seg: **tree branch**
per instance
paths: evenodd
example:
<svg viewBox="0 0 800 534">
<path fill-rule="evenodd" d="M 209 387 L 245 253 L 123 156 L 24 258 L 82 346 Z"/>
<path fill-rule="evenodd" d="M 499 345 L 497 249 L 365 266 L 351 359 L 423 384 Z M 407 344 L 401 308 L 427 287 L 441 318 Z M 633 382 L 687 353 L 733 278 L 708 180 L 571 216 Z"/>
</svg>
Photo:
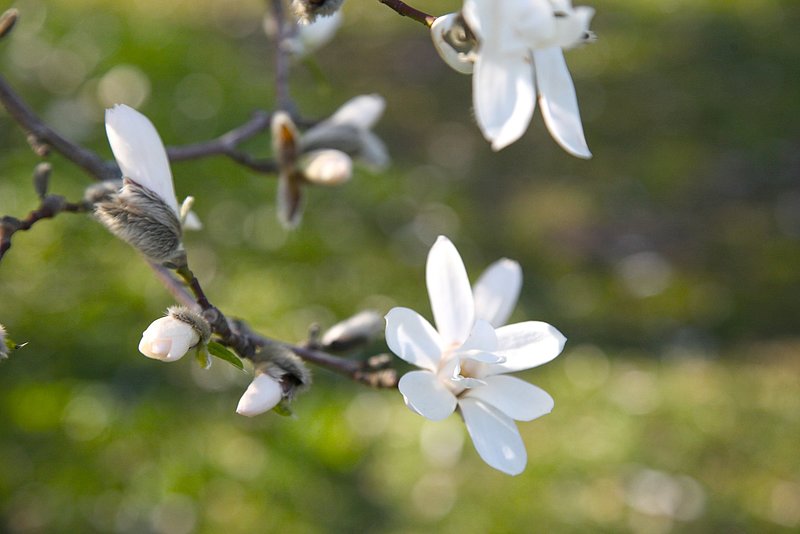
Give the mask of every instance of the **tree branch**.
<svg viewBox="0 0 800 534">
<path fill-rule="evenodd" d="M 433 16 L 414 8 L 399 0 L 379 0 L 379 2 L 385 5 L 402 16 L 408 17 L 428 27 L 431 26 L 437 17 Z"/>
</svg>

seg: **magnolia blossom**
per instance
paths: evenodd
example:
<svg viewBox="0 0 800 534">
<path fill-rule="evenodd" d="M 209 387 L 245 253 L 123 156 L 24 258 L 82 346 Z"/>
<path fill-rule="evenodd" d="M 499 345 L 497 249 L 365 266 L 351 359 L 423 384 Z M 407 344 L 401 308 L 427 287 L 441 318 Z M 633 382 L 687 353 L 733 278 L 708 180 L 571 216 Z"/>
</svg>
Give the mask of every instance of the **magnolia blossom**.
<svg viewBox="0 0 800 534">
<path fill-rule="evenodd" d="M 345 103 L 330 117 L 309 129 L 304 133 L 300 142 L 301 151 L 305 153 L 319 149 L 334 149 L 339 150 L 359 160 L 376 171 L 382 170 L 388 166 L 390 160 L 386 146 L 380 138 L 371 131 L 382 115 L 385 108 L 385 99 L 377 94 L 358 95 Z"/>
<path fill-rule="evenodd" d="M 138 249 L 153 261 L 169 264 L 179 264 L 185 262 L 185 254 L 181 242 L 183 220 L 191 219 L 187 223 L 192 226 L 199 222 L 190 217 L 191 200 L 180 208 L 175 195 L 172 177 L 166 150 L 155 128 L 148 118 L 132 108 L 124 105 L 117 105 L 106 111 L 106 128 L 109 142 L 123 176 L 122 187 L 116 191 L 98 190 L 91 194 L 100 196 L 95 208 L 96 215 L 113 233 Z"/>
<path fill-rule="evenodd" d="M 555 140 L 570 154 L 583 158 L 591 157 L 583 132 L 574 86 L 565 62 L 562 49 L 567 49 L 592 40 L 593 36 L 588 27 L 595 10 L 587 7 L 572 8 L 571 0 L 465 0 L 460 14 L 451 14 L 437 19 L 431 27 L 435 46 L 447 63 L 461 73 L 473 73 L 473 101 L 476 119 L 483 134 L 495 150 L 499 150 L 519 139 L 528 128 L 538 97 L 546 126 Z"/>
<path fill-rule="evenodd" d="M 441 420 L 458 410 L 463 418 L 477 451 L 483 460 L 494 468 L 512 475 L 522 473 L 528 456 L 513 420 L 528 421 L 549 413 L 553 406 L 552 398 L 539 388 L 507 374 L 541 365 L 555 358 L 562 351 L 566 338 L 548 323 L 532 321 L 500 326 L 508 318 L 519 292 L 522 277 L 517 263 L 503 259 L 491 266 L 471 290 L 463 262 L 453 244 L 446 237 L 439 237 L 429 252 L 426 271 L 427 286 L 436 328 L 416 312 L 407 308 L 394 308 L 386 316 L 386 341 L 393 353 L 422 370 L 409 372 L 401 378 L 398 386 L 408 407 L 431 420 Z"/>
<path fill-rule="evenodd" d="M 283 399 L 283 390 L 280 382 L 268 374 L 264 373 L 258 373 L 240 399 L 236 411 L 238 413 L 250 417 L 258 415 L 274 408 Z"/>
<path fill-rule="evenodd" d="M 167 315 L 151 323 L 143 333 L 138 349 L 141 353 L 150 358 L 170 362 L 180 359 L 192 348 L 207 342 L 210 335 L 210 328 L 207 322 L 199 314 L 181 306 L 174 306 L 169 309 Z"/>
</svg>

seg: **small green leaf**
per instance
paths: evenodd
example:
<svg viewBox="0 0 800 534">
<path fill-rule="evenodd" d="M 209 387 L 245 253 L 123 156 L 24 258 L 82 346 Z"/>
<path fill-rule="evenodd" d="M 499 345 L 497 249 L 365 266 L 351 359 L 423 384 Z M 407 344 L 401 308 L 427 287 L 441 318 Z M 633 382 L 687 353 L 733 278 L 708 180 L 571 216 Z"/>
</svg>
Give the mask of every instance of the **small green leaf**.
<svg viewBox="0 0 800 534">
<path fill-rule="evenodd" d="M 208 351 L 205 347 L 199 346 L 198 347 L 195 352 L 195 357 L 197 361 L 201 368 L 206 369 L 210 368 L 212 362 Z"/>
<path fill-rule="evenodd" d="M 284 398 L 272 409 L 275 413 L 281 416 L 288 417 L 293 416 L 293 412 L 290 408 L 288 403 Z"/>
<path fill-rule="evenodd" d="M 240 370 L 244 370 L 244 365 L 240 358 L 229 349 L 219 343 L 214 341 L 210 341 L 207 346 L 208 350 L 210 354 L 229 363 Z"/>
</svg>

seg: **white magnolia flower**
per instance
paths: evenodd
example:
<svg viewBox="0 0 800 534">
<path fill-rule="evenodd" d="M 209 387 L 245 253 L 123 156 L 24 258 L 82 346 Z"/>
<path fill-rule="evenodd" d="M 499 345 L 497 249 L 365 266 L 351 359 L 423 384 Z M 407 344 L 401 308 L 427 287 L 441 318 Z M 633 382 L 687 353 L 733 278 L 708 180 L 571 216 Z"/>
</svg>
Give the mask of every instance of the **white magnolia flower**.
<svg viewBox="0 0 800 534">
<path fill-rule="evenodd" d="M 490 466 L 512 475 L 522 473 L 527 461 L 526 450 L 513 420 L 531 420 L 550 412 L 554 402 L 546 392 L 506 373 L 532 368 L 550 361 L 560 353 L 566 340 L 560 332 L 547 323 L 531 321 L 494 328 L 506 320 L 518 295 L 521 278 L 518 264 L 509 260 L 500 260 L 487 270 L 472 290 L 462 261 L 452 242 L 440 236 L 429 252 L 426 271 L 427 285 L 436 328 L 416 312 L 407 308 L 394 308 L 386 316 L 386 341 L 393 353 L 422 370 L 409 372 L 401 378 L 398 387 L 410 409 L 432 420 L 444 419 L 458 409 L 462 416 L 478 453 Z"/>
<path fill-rule="evenodd" d="M 437 49 L 448 64 L 460 73 L 473 73 L 473 102 L 478 125 L 494 150 L 500 150 L 520 138 L 528 127 L 538 98 L 546 126 L 555 140 L 569 153 L 578 157 L 590 158 L 591 154 L 586 143 L 573 83 L 565 62 L 562 50 L 592 40 L 593 34 L 587 29 L 595 10 L 587 7 L 573 8 L 570 0 L 465 0 L 461 13 L 439 17 L 432 26 L 432 38 Z"/>
<path fill-rule="evenodd" d="M 345 103 L 330 117 L 309 129 L 304 133 L 300 142 L 301 151 L 305 153 L 319 149 L 334 149 L 339 150 L 361 161 L 374 170 L 381 170 L 387 167 L 390 161 L 387 148 L 380 138 L 371 131 L 382 115 L 385 108 L 385 99 L 377 94 L 356 96 Z"/>
<path fill-rule="evenodd" d="M 207 342 L 210 336 L 210 327 L 205 319 L 197 313 L 182 306 L 173 306 L 168 311 L 168 315 L 152 322 L 143 333 L 138 349 L 141 353 L 150 358 L 170 362 L 180 359 L 192 348 Z"/>
<path fill-rule="evenodd" d="M 250 417 L 258 415 L 272 409 L 280 402 L 283 397 L 283 390 L 280 382 L 268 374 L 261 373 L 256 376 L 240 399 L 236 411 L 238 413 Z"/>
<path fill-rule="evenodd" d="M 191 205 L 191 200 L 181 210 L 176 199 L 167 153 L 158 133 L 149 119 L 134 109 L 124 105 L 117 105 L 106 111 L 106 128 L 109 142 L 123 176 L 121 189 L 109 191 L 107 187 L 94 190 L 89 195 L 97 198 L 95 213 L 100 221 L 116 235 L 138 249 L 153 261 L 174 266 L 185 263 L 186 259 L 181 241 L 183 224 L 190 228 L 200 221 L 187 210 Z"/>
</svg>

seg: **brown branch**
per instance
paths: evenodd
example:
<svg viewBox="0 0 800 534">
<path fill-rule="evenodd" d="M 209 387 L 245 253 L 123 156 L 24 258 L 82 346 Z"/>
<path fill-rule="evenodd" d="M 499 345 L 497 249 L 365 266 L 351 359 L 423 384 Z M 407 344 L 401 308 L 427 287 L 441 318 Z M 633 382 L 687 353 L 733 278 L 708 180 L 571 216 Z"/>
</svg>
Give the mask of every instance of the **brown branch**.
<svg viewBox="0 0 800 534">
<path fill-rule="evenodd" d="M 67 202 L 62 196 L 54 195 L 47 195 L 42 198 L 40 206 L 35 210 L 31 211 L 24 219 L 18 219 L 12 216 L 3 216 L 0 220 L 0 260 L 1 262 L 5 254 L 11 247 L 11 239 L 14 234 L 19 231 L 27 231 L 39 221 L 52 218 L 62 212 L 80 213 L 88 211 L 90 207 L 83 203 L 75 203 Z"/>
<path fill-rule="evenodd" d="M 436 19 L 437 17 L 431 15 L 414 8 L 399 0 L 379 0 L 379 2 L 385 5 L 402 16 L 408 17 L 428 27 L 430 27 Z"/>
</svg>

